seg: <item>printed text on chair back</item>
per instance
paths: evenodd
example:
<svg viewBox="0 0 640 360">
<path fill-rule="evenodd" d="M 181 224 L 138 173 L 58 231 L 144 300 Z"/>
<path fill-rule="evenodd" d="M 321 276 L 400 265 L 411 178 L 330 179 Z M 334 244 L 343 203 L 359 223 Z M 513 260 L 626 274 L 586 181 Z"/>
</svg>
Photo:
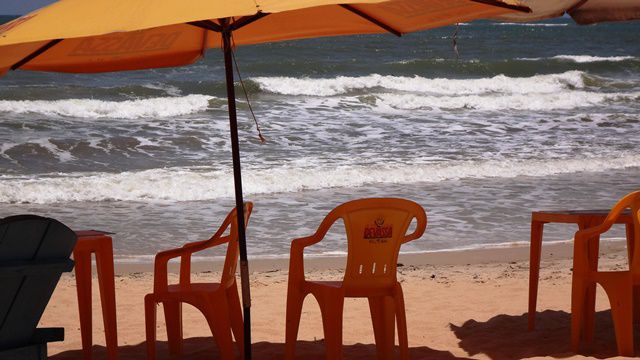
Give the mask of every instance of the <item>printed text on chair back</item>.
<svg viewBox="0 0 640 360">
<path fill-rule="evenodd" d="M 71 270 L 73 263 L 69 258 L 76 241 L 76 235 L 72 230 L 56 220 L 32 215 L 20 215 L 0 219 L 0 269 L 25 269 L 16 271 L 1 271 L 0 314 L 0 348 L 20 346 L 29 341 L 54 290 L 62 272 Z M 43 270 L 34 273 L 33 269 L 39 267 Z"/>
<path fill-rule="evenodd" d="M 398 255 L 400 247 L 405 240 L 410 224 L 414 218 L 420 222 L 419 228 L 426 222 L 426 216 L 421 206 L 411 201 L 402 199 L 363 199 L 347 203 L 335 209 L 344 211 L 343 218 L 348 241 L 348 257 L 343 286 L 346 292 L 356 296 L 361 291 L 369 291 L 373 289 L 390 289 L 396 282 L 396 271 Z M 422 236 L 423 228 L 418 236 Z"/>
</svg>

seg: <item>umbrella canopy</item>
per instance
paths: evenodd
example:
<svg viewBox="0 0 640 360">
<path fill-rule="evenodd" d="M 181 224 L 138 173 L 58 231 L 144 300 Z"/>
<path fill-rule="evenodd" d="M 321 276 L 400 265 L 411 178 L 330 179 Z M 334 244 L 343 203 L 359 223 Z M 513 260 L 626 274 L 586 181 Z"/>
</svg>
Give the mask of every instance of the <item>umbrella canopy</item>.
<svg viewBox="0 0 640 360">
<path fill-rule="evenodd" d="M 378 0 L 351 0 L 338 2 L 334 0 L 261 1 L 245 0 L 228 1 L 190 0 L 188 6 L 174 0 L 95 0 L 90 2 L 79 0 L 63 0 L 0 26 L 0 74 L 12 69 L 70 72 L 100 72 L 176 66 L 192 63 L 201 58 L 207 48 L 223 47 L 222 38 L 207 31 L 222 27 L 217 19 L 229 18 L 229 29 L 233 31 L 235 45 L 325 36 L 390 32 L 399 34 L 482 18 L 490 18 L 517 11 L 529 11 L 515 0 L 399 0 L 382 2 Z M 48 50 L 35 57 L 27 57 L 44 49 Z"/>
<path fill-rule="evenodd" d="M 578 24 L 590 24 L 608 21 L 622 21 L 640 19 L 640 1 L 636 0 L 522 0 L 523 4 L 531 8 L 531 13 L 512 13 L 499 16 L 495 19 L 509 21 L 532 21 L 561 16 L 567 12 Z"/>
<path fill-rule="evenodd" d="M 177 66 L 193 63 L 203 56 L 207 48 L 223 48 L 226 77 L 234 174 L 235 196 L 238 219 L 240 250 L 240 264 L 245 326 L 245 357 L 251 358 L 249 277 L 244 226 L 243 199 L 231 44 L 247 44 L 335 35 L 364 34 L 389 32 L 398 36 L 404 33 L 483 18 L 491 18 L 513 12 L 530 12 L 529 8 L 520 4 L 517 0 L 350 0 L 338 2 L 334 0 L 191 0 L 187 2 L 171 0 L 61 0 L 51 5 L 0 26 L 0 76 L 10 69 L 87 73 Z"/>
</svg>

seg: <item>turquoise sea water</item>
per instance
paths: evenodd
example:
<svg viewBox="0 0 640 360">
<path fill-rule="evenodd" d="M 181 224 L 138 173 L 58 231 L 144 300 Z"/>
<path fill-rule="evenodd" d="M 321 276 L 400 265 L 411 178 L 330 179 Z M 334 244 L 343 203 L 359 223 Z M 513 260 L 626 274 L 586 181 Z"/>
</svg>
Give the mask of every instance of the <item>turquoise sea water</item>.
<svg viewBox="0 0 640 360">
<path fill-rule="evenodd" d="M 355 197 L 396 196 L 414 199 L 426 208 L 430 222 L 425 237 L 406 246 L 402 251 L 431 251 L 528 241 L 530 212 L 535 209 L 609 207 L 621 196 L 640 187 L 640 153 L 636 145 L 640 123 L 640 22 L 579 27 L 566 18 L 540 23 L 504 24 L 482 21 L 458 26 L 458 57 L 452 48 L 454 26 L 412 34 L 399 39 L 389 35 L 326 38 L 240 47 L 236 55 L 267 144 L 260 144 L 245 99 L 239 99 L 241 141 L 246 198 L 256 203 L 249 231 L 251 257 L 286 256 L 291 238 L 311 234 L 330 208 Z M 233 203 L 229 142 L 221 51 L 211 49 L 204 60 L 188 67 L 90 75 L 14 72 L 0 79 L 0 217 L 28 212 L 56 217 L 75 228 L 113 230 L 116 253 L 121 261 L 148 261 L 156 251 L 210 235 Z M 318 255 L 339 253 L 346 249 L 337 232 L 309 252 Z M 550 226 L 544 239 L 560 240 L 571 238 L 574 228 Z"/>
</svg>

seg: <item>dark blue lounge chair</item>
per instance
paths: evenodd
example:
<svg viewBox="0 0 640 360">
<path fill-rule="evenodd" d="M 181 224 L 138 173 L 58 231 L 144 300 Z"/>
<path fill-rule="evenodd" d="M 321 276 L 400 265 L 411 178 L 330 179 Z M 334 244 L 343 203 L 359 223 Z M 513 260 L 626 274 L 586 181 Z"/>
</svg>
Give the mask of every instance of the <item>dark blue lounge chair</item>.
<svg viewBox="0 0 640 360">
<path fill-rule="evenodd" d="M 64 340 L 64 328 L 36 329 L 38 323 L 63 272 L 71 271 L 74 265 L 70 257 L 77 239 L 73 231 L 57 220 L 33 215 L 19 215 L 0 219 L 0 360 L 18 360 L 47 359 L 47 342 Z"/>
</svg>

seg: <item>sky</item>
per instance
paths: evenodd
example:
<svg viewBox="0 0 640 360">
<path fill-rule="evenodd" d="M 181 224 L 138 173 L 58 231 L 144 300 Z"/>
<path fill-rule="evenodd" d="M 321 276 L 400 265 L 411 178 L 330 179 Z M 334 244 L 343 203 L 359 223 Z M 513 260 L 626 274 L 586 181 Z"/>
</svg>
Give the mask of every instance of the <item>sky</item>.
<svg viewBox="0 0 640 360">
<path fill-rule="evenodd" d="M 20 15 L 25 14 L 33 10 L 51 3 L 56 0 L 0 0 L 0 14 L 5 15 Z"/>
</svg>

